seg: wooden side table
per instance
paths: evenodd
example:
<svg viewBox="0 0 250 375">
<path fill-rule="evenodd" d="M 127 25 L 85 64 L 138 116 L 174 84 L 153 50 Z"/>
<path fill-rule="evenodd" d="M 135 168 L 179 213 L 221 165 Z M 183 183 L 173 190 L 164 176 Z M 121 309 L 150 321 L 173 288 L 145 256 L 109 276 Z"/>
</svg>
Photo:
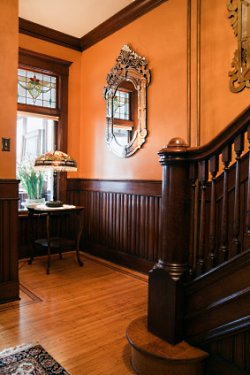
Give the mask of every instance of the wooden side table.
<svg viewBox="0 0 250 375">
<path fill-rule="evenodd" d="M 80 239 L 82 234 L 83 228 L 83 215 L 84 207 L 79 206 L 65 205 L 61 207 L 53 208 L 48 207 L 45 205 L 39 205 L 34 207 L 27 207 L 29 215 L 31 222 L 32 241 L 33 243 L 31 255 L 29 261 L 31 265 L 34 258 L 34 245 L 38 245 L 42 247 L 46 247 L 48 252 L 47 273 L 48 274 L 50 273 L 51 261 L 51 250 L 55 249 L 59 250 L 59 254 L 61 259 L 61 249 L 65 248 L 69 248 L 76 247 L 76 256 L 79 266 L 83 266 L 83 262 L 80 257 L 79 251 Z M 52 237 L 50 231 L 51 233 L 51 226 L 50 221 L 53 216 L 58 216 L 73 215 L 71 214 L 77 215 L 79 220 L 78 221 L 78 228 L 75 240 L 69 239 L 62 237 Z M 33 217 L 36 216 L 46 216 L 46 238 L 34 239 L 34 226 Z"/>
</svg>

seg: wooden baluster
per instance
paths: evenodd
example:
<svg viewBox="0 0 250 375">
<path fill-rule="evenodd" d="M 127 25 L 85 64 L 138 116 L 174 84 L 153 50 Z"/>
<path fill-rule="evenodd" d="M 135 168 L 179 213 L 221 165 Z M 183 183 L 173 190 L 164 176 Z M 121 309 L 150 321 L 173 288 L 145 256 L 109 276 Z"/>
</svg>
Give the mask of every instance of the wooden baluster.
<svg viewBox="0 0 250 375">
<path fill-rule="evenodd" d="M 200 221 L 199 238 L 199 242 L 198 257 L 196 273 L 199 275 L 203 273 L 205 264 L 204 265 L 205 245 L 205 233 L 206 235 L 205 220 L 206 209 L 205 205 L 206 191 L 206 186 L 208 178 L 208 161 L 204 160 L 199 163 L 199 180 L 201 187 L 201 194 L 200 215 Z"/>
<path fill-rule="evenodd" d="M 244 235 L 244 250 L 248 250 L 250 247 L 250 126 L 249 124 L 247 131 L 247 136 L 249 145 L 248 146 L 249 150 L 248 155 L 248 179 L 247 188 L 246 213 L 246 227 Z"/>
<path fill-rule="evenodd" d="M 216 224 L 216 186 L 215 182 L 219 167 L 219 158 L 216 154 L 216 156 L 213 156 L 210 160 L 210 173 L 212 177 L 211 190 L 211 194 L 210 213 L 209 234 L 209 263 L 208 268 L 212 269 L 215 265 L 215 246 Z"/>
<path fill-rule="evenodd" d="M 198 205 L 198 194 L 197 173 L 198 175 L 197 167 L 197 163 L 194 162 L 190 164 L 189 173 L 189 178 L 191 182 L 191 196 L 190 219 L 190 232 L 189 236 L 190 240 L 189 245 L 189 265 L 190 269 L 189 271 L 190 275 L 192 275 L 196 267 L 197 259 L 197 239 Z"/>
<path fill-rule="evenodd" d="M 235 178 L 235 189 L 234 204 L 233 227 L 233 238 L 231 243 L 230 254 L 231 257 L 239 253 L 241 249 L 241 246 L 239 238 L 240 228 L 240 160 L 242 152 L 244 148 L 244 134 L 239 134 L 236 138 L 234 142 L 234 148 L 236 155 Z"/>
<path fill-rule="evenodd" d="M 230 166 L 232 156 L 231 155 L 231 145 L 227 145 L 222 152 L 222 161 L 224 166 L 223 179 L 223 192 L 222 205 L 221 228 L 221 236 L 219 254 L 219 263 L 221 263 L 225 261 L 228 257 L 228 176 L 229 164 Z"/>
</svg>

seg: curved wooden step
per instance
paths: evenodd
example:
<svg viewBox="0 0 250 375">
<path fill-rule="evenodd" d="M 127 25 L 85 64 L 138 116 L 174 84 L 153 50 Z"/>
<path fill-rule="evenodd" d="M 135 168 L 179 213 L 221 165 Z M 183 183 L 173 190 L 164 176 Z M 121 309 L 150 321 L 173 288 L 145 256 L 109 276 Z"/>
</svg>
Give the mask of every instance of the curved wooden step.
<svg viewBox="0 0 250 375">
<path fill-rule="evenodd" d="M 147 326 L 147 317 L 141 317 L 131 322 L 127 329 L 126 335 L 131 347 L 131 361 L 133 368 L 137 374 L 142 375 L 200 375 L 204 374 L 205 360 L 209 354 L 199 349 L 193 347 L 184 341 L 176 345 L 171 345 L 148 331 Z"/>
</svg>

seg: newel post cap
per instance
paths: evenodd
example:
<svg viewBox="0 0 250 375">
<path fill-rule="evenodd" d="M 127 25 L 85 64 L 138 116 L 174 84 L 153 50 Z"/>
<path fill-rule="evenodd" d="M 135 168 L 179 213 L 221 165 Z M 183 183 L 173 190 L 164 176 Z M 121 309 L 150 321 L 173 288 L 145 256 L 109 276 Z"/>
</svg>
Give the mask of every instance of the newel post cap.
<svg viewBox="0 0 250 375">
<path fill-rule="evenodd" d="M 174 148 L 172 147 L 177 148 L 187 148 L 188 146 L 186 142 L 183 138 L 177 137 L 173 137 L 175 138 L 172 138 L 169 142 L 167 146 L 167 148 Z"/>
<path fill-rule="evenodd" d="M 163 146 L 163 147 L 159 152 L 159 154 L 169 153 L 176 152 L 186 152 L 189 146 L 188 145 L 184 139 L 179 137 L 174 137 L 168 142 L 167 146 Z"/>
</svg>

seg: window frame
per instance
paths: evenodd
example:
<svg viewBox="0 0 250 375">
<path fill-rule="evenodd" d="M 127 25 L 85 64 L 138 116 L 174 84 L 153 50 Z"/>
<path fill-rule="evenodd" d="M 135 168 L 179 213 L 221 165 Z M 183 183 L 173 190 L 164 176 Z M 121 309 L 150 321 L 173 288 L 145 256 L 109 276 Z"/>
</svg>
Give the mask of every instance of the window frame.
<svg viewBox="0 0 250 375">
<path fill-rule="evenodd" d="M 69 68 L 72 62 L 53 57 L 21 48 L 19 48 L 19 57 L 18 68 L 23 69 L 27 69 L 41 73 L 52 75 L 57 77 L 57 108 L 49 108 L 17 103 L 17 110 L 24 113 L 31 114 L 43 115 L 52 117 L 57 121 L 55 138 L 56 142 L 56 148 L 61 151 L 67 153 L 67 143 L 68 121 L 68 88 Z M 60 196 L 61 200 L 65 201 L 66 195 L 66 179 L 67 173 L 63 173 L 57 174 L 57 195 Z"/>
</svg>

